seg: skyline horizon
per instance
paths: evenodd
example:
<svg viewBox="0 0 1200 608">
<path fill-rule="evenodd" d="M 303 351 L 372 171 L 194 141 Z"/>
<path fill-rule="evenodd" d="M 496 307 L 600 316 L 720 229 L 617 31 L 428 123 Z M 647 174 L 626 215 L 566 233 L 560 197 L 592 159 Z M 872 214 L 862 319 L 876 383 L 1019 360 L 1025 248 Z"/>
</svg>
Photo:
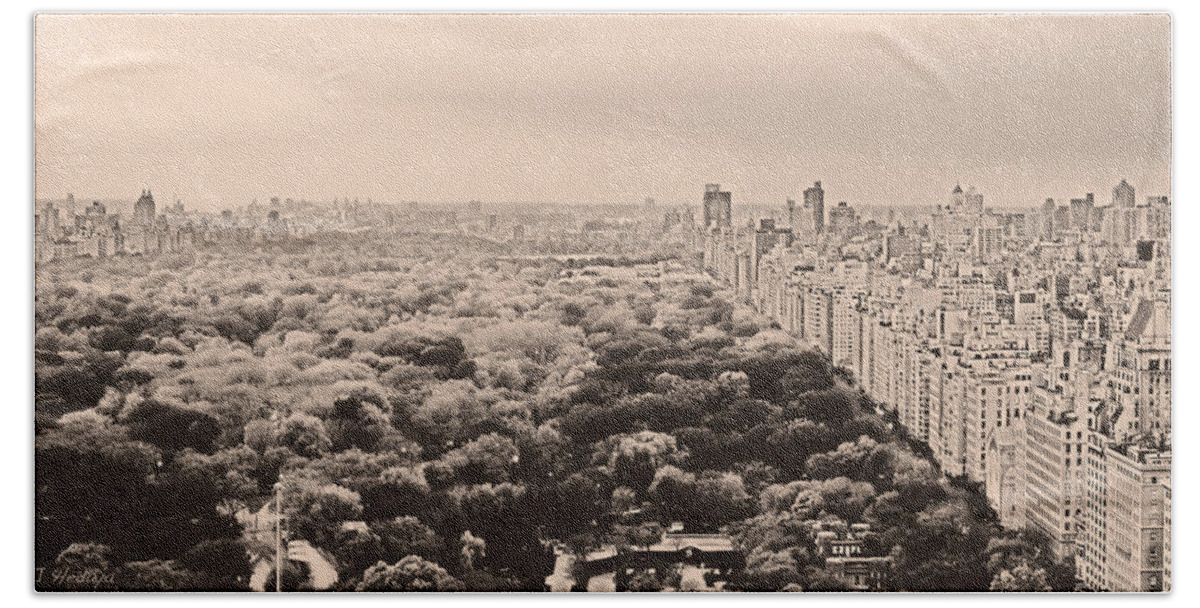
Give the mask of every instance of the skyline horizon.
<svg viewBox="0 0 1200 608">
<path fill-rule="evenodd" d="M 597 206 L 642 206 L 647 198 L 653 198 L 657 208 L 702 207 L 703 183 L 696 200 L 680 202 L 662 200 L 654 196 L 644 197 L 640 200 L 618 201 L 588 201 L 568 200 L 548 201 L 526 200 L 490 200 L 478 198 L 461 198 L 441 200 L 420 200 L 416 199 L 382 200 L 362 196 L 310 197 L 281 194 L 269 194 L 251 199 L 232 206 L 228 204 L 204 207 L 200 211 L 217 212 L 245 207 L 255 202 L 268 205 L 272 197 L 322 205 L 342 203 L 345 198 L 363 204 L 395 205 L 412 203 L 430 205 L 464 205 L 474 201 L 487 205 L 522 205 L 565 206 L 574 205 Z M 1094 194 L 1096 207 L 1109 205 L 1113 202 L 1101 195 L 1123 181 L 1135 188 L 1139 207 L 1148 196 L 1166 196 L 1173 201 L 1173 193 L 1144 189 L 1122 177 L 1107 188 L 1081 189 L 1071 194 L 1058 196 L 1047 196 L 1028 204 L 1008 204 L 998 205 L 989 201 L 989 193 L 969 183 L 956 182 L 955 186 L 984 195 L 984 208 L 1009 209 L 1039 208 L 1047 199 L 1053 199 L 1058 204 L 1068 204 L 1071 199 Z M 855 201 L 834 197 L 827 197 L 826 208 L 845 202 L 852 207 L 889 207 L 916 208 L 941 205 L 946 201 L 891 203 L 876 203 Z M 703 184 L 719 184 L 722 189 L 734 193 L 734 206 L 739 204 L 751 207 L 772 207 L 785 204 L 788 199 L 800 202 L 803 193 L 783 196 L 779 202 L 737 201 L 736 192 L 722 182 L 708 181 Z M 76 204 L 85 204 L 91 201 L 132 204 L 137 197 L 88 195 L 76 198 Z M 75 190 L 53 196 L 35 196 L 35 202 L 65 202 L 67 195 L 74 195 Z M 169 197 L 156 197 L 156 202 L 171 203 L 178 200 L 191 210 L 197 210 L 187 200 L 174 193 Z M 155 188 L 141 187 L 142 192 L 154 192 Z M 824 179 L 813 181 L 822 183 L 823 188 L 828 182 Z M 946 192 L 946 199 L 951 195 L 952 188 Z"/>
<path fill-rule="evenodd" d="M 372 199 L 454 201 L 462 192 L 477 200 L 640 202 L 647 195 L 673 205 L 693 202 L 697 175 L 722 184 L 746 202 L 796 199 L 814 176 L 846 176 L 830 198 L 858 204 L 938 204 L 943 184 L 971 182 L 998 208 L 1034 205 L 1048 197 L 1067 198 L 1125 178 L 1150 193 L 1172 192 L 1170 15 L 1048 14 L 472 15 L 102 15 L 41 14 L 35 20 L 35 198 L 61 196 L 82 183 L 119 198 L 126 184 L 160 184 L 196 208 L 215 209 L 273 191 L 318 201 L 335 192 L 367 192 Z"/>
</svg>

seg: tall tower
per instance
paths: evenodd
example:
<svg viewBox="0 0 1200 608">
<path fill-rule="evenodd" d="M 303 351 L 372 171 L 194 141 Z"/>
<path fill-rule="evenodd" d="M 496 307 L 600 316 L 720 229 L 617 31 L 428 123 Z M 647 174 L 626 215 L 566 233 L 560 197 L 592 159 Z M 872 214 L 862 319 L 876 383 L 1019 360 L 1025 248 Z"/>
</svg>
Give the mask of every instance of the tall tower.
<svg viewBox="0 0 1200 608">
<path fill-rule="evenodd" d="M 731 192 L 721 191 L 719 184 L 706 184 L 703 202 L 704 226 L 707 230 L 715 222 L 718 227 L 732 228 Z"/>
<path fill-rule="evenodd" d="M 156 215 L 155 203 L 150 190 L 144 190 L 141 196 L 136 202 L 134 206 L 133 215 L 135 222 L 147 225 L 152 224 Z"/>
<path fill-rule="evenodd" d="M 976 215 L 982 215 L 984 210 L 984 204 L 983 195 L 976 192 L 974 187 L 970 187 L 965 194 L 966 210 L 969 213 Z"/>
<path fill-rule="evenodd" d="M 1132 186 L 1128 184 L 1126 180 L 1122 179 L 1120 183 L 1113 189 L 1112 201 L 1113 207 L 1124 208 L 1132 208 L 1136 206 L 1135 195 L 1135 190 Z"/>
<path fill-rule="evenodd" d="M 1056 204 L 1053 198 L 1047 198 L 1042 207 L 1042 238 L 1047 241 L 1053 241 L 1055 228 L 1054 224 Z"/>
<path fill-rule="evenodd" d="M 824 193 L 820 181 L 816 181 L 813 187 L 804 190 L 803 196 L 804 202 L 804 207 L 812 210 L 812 225 L 814 234 L 822 234 L 824 227 Z"/>
</svg>

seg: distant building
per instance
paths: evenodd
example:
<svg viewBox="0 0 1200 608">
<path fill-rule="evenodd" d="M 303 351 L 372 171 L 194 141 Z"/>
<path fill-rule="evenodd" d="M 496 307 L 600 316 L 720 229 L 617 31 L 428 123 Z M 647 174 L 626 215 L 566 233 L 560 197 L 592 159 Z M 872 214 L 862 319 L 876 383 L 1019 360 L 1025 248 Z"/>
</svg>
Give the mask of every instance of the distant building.
<svg viewBox="0 0 1200 608">
<path fill-rule="evenodd" d="M 593 580 L 608 576 L 612 577 L 617 591 L 625 588 L 629 581 L 639 572 L 663 573 L 682 568 L 695 568 L 700 570 L 705 579 L 717 582 L 728 580 L 731 575 L 744 569 L 744 557 L 734 546 L 728 536 L 717 534 L 692 534 L 667 532 L 658 542 L 645 547 L 633 546 L 621 548 L 611 545 L 606 545 L 582 557 L 573 572 L 580 578 L 575 581 L 575 588 L 581 590 L 589 588 Z"/>
<path fill-rule="evenodd" d="M 824 558 L 825 571 L 855 591 L 882 590 L 886 589 L 891 574 L 892 560 L 891 556 L 867 555 L 865 551 L 866 538 L 871 534 L 870 526 L 862 522 L 848 526 L 843 522 L 819 522 L 814 525 L 812 534 L 818 558 Z"/>
<path fill-rule="evenodd" d="M 1136 206 L 1135 189 L 1123 179 L 1113 190 L 1112 199 L 1113 206 L 1119 208 L 1132 208 Z"/>
<path fill-rule="evenodd" d="M 703 202 L 703 217 L 705 230 L 713 226 L 728 228 L 732 228 L 732 216 L 731 193 L 727 191 L 720 191 L 720 184 L 706 184 Z"/>
<path fill-rule="evenodd" d="M 804 190 L 803 197 L 803 204 L 805 209 L 811 212 L 811 229 L 814 234 L 819 235 L 824 232 L 824 192 L 820 181 L 816 181 L 813 186 Z"/>
<path fill-rule="evenodd" d="M 139 199 L 135 202 L 133 212 L 133 219 L 137 222 L 148 225 L 152 223 L 156 214 L 156 205 L 153 197 L 149 190 L 143 190 Z"/>
<path fill-rule="evenodd" d="M 1071 199 L 1070 204 L 1070 214 L 1071 228 L 1076 231 L 1083 233 L 1092 231 L 1092 217 L 1094 205 L 1094 197 L 1092 193 L 1087 193 L 1084 198 Z"/>
<path fill-rule="evenodd" d="M 848 234 L 854 232 L 858 225 L 858 221 L 854 209 L 844 201 L 840 201 L 837 206 L 829 211 L 828 218 L 828 226 L 830 231 L 841 234 Z"/>
</svg>

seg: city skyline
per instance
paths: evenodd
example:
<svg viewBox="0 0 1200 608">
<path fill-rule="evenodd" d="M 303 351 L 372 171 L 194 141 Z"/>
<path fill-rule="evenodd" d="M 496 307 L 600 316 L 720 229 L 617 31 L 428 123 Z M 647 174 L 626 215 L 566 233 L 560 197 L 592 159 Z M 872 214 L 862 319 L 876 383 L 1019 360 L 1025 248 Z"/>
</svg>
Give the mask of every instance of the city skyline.
<svg viewBox="0 0 1200 608">
<path fill-rule="evenodd" d="M 36 197 L 124 198 L 135 187 L 176 194 L 191 208 L 212 211 L 278 195 L 320 201 L 347 196 L 378 200 L 636 203 L 651 195 L 663 206 L 693 202 L 704 178 L 721 183 L 741 204 L 781 204 L 818 179 L 827 185 L 830 200 L 862 205 L 938 204 L 952 184 L 974 185 L 995 208 L 1024 207 L 1094 191 L 1102 205 L 1111 186 L 1126 178 L 1143 194 L 1170 194 L 1170 20 L 1166 15 L 966 15 L 644 16 L 632 22 L 617 15 L 511 16 L 490 20 L 471 15 L 203 16 L 40 16 L 36 22 Z"/>
<path fill-rule="evenodd" d="M 1081 592 L 1156 593 L 1173 591 L 1173 255 L 1171 15 L 1167 14 L 43 15 L 36 18 L 33 349 L 34 589 L 39 592 Z"/>
</svg>

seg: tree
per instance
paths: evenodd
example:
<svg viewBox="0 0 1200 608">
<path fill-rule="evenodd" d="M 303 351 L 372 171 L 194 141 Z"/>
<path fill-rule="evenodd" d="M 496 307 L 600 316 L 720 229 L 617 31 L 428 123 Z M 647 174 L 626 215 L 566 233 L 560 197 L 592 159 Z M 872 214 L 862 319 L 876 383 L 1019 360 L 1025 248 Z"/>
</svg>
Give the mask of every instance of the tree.
<svg viewBox="0 0 1200 608">
<path fill-rule="evenodd" d="M 805 462 L 810 454 L 833 448 L 837 445 L 830 428 L 826 425 L 806 418 L 796 418 L 784 424 L 762 425 L 753 429 L 746 435 L 746 456 L 766 462 L 777 468 L 782 479 L 798 479 L 805 475 Z"/>
<path fill-rule="evenodd" d="M 692 520 L 695 510 L 697 492 L 695 475 L 687 473 L 672 465 L 666 465 L 658 469 L 648 489 L 648 497 L 655 505 L 654 510 L 660 522 L 682 521 L 686 522 Z"/>
<path fill-rule="evenodd" d="M 994 591 L 1017 592 L 1044 592 L 1051 591 L 1052 587 L 1047 583 L 1047 574 L 1044 569 L 1032 567 L 1027 562 L 1023 562 L 1014 568 L 1001 570 L 993 579 L 990 585 L 990 590 Z"/>
<path fill-rule="evenodd" d="M 420 467 L 391 467 L 379 473 L 375 479 L 366 481 L 360 488 L 364 509 L 364 517 L 369 520 L 389 519 L 406 515 L 416 515 L 429 505 L 431 491 L 424 469 Z"/>
<path fill-rule="evenodd" d="M 390 520 L 373 522 L 371 529 L 378 536 L 380 545 L 380 556 L 386 560 L 394 562 L 408 555 L 416 555 L 436 562 L 446 553 L 444 540 L 431 528 L 413 516 L 402 516 Z"/>
<path fill-rule="evenodd" d="M 337 533 L 334 540 L 334 553 L 337 558 L 339 578 L 339 584 L 356 585 L 363 573 L 379 559 L 383 552 L 381 538 L 368 525 L 358 525 L 354 526 L 343 526 Z"/>
<path fill-rule="evenodd" d="M 47 364 L 40 362 L 35 367 L 35 391 L 39 410 L 56 417 L 66 413 L 95 407 L 104 395 L 106 386 L 111 385 L 113 376 L 125 361 L 119 352 L 105 352 L 89 349 L 79 355 L 58 365 Z M 53 407 L 46 406 L 54 403 Z"/>
<path fill-rule="evenodd" d="M 879 443 L 864 435 L 853 442 L 841 443 L 836 450 L 814 455 L 808 458 L 805 467 L 810 477 L 817 479 L 830 479 L 836 477 L 846 477 L 854 480 L 872 483 L 877 489 L 884 490 L 890 489 L 892 483 L 893 463 L 895 451 L 892 446 Z"/>
<path fill-rule="evenodd" d="M 646 492 L 658 469 L 663 465 L 681 460 L 683 455 L 679 452 L 675 438 L 667 434 L 648 431 L 643 432 L 614 436 L 608 440 L 607 463 L 617 484 L 629 487 L 640 494 Z"/>
<path fill-rule="evenodd" d="M 310 576 L 310 571 L 308 563 L 284 559 L 282 563 L 282 571 L 280 575 L 280 586 L 283 591 L 297 591 L 310 590 L 308 583 Z M 276 574 L 273 565 L 267 573 L 264 590 L 270 592 L 275 591 Z"/>
<path fill-rule="evenodd" d="M 835 388 L 823 388 L 804 392 L 796 397 L 795 402 L 789 405 L 786 412 L 794 417 L 799 416 L 832 426 L 837 426 L 852 421 L 856 416 L 860 409 L 856 396 L 845 389 Z"/>
<path fill-rule="evenodd" d="M 336 484 L 324 484 L 304 479 L 286 480 L 283 490 L 283 509 L 289 518 L 291 530 L 295 532 L 298 538 L 306 539 L 318 546 L 332 548 L 333 542 L 343 522 L 360 519 L 363 510 L 359 494 Z"/>
<path fill-rule="evenodd" d="M 346 394 L 342 395 L 334 401 L 331 413 L 326 420 L 325 424 L 328 431 L 332 450 L 339 451 L 356 448 L 371 452 L 377 449 L 380 441 L 392 430 L 390 423 L 391 408 L 385 396 L 379 391 L 369 387 L 357 387 Z"/>
<path fill-rule="evenodd" d="M 663 590 L 664 586 L 662 579 L 658 574 L 642 570 L 636 572 L 629 578 L 624 587 L 624 591 L 635 592 L 658 592 Z"/>
<path fill-rule="evenodd" d="M 115 547 L 119 562 L 127 559 L 137 544 L 136 532 L 144 522 L 139 520 L 142 507 L 153 491 L 153 476 L 159 470 L 160 454 L 153 446 L 129 440 L 125 428 L 100 415 L 83 413 L 63 417 L 59 427 L 44 432 L 35 438 L 35 508 L 39 519 L 35 528 L 37 566 L 48 566 L 70 545 L 80 539 L 91 539 L 105 547 L 105 553 Z M 139 553 L 134 559 L 150 557 Z"/>
<path fill-rule="evenodd" d="M 751 591 L 772 592 L 779 591 L 790 585 L 799 585 L 803 579 L 799 570 L 799 565 L 789 550 L 773 551 L 755 547 L 747 557 L 745 570 L 731 583 L 739 591 Z"/>
<path fill-rule="evenodd" d="M 308 458 L 317 458 L 331 449 L 332 444 L 323 421 L 315 416 L 298 412 L 290 415 L 282 421 L 277 436 L 279 443 L 301 456 Z"/>
<path fill-rule="evenodd" d="M 487 554 L 475 560 L 474 567 L 504 578 L 515 579 L 524 590 L 539 590 L 543 588 L 544 577 L 552 568 L 554 555 L 541 541 L 533 515 L 536 511 L 532 502 L 535 498 L 524 486 L 505 483 L 477 485 L 467 488 L 456 488 L 452 493 L 457 502 L 461 518 L 458 529 L 470 530 L 474 536 L 484 539 L 487 544 Z"/>
<path fill-rule="evenodd" d="M 411 554 L 391 566 L 381 561 L 364 572 L 362 582 L 357 586 L 357 591 L 422 591 L 426 592 L 443 591 L 464 591 L 464 585 L 436 563 L 430 562 Z"/>
<path fill-rule="evenodd" d="M 893 583 L 899 591 L 985 591 L 989 589 L 991 578 L 987 570 L 986 547 L 990 529 L 975 520 L 965 502 L 961 499 L 932 505 L 920 513 L 911 527 L 905 530 L 893 551 L 894 567 Z"/>
<path fill-rule="evenodd" d="M 833 386 L 833 378 L 830 365 L 823 357 L 812 351 L 802 351 L 789 361 L 789 365 L 779 381 L 786 393 L 794 397 L 806 392 L 828 389 Z"/>
<path fill-rule="evenodd" d="M 131 438 L 153 444 L 170 454 L 177 452 L 185 448 L 190 448 L 203 453 L 211 453 L 214 447 L 214 443 L 221 433 L 222 429 L 217 419 L 207 413 L 163 403 L 152 399 L 147 399 L 137 404 L 125 417 L 124 423 L 129 427 Z"/>
<path fill-rule="evenodd" d="M 248 589 L 248 584 L 252 571 L 244 542 L 240 539 L 210 539 L 202 541 L 190 549 L 180 558 L 179 563 L 188 570 L 195 573 L 198 577 L 197 588 L 209 591 L 244 591 Z"/>
<path fill-rule="evenodd" d="M 516 446 L 512 440 L 496 433 L 489 433 L 475 439 L 443 456 L 443 461 L 454 470 L 455 478 L 459 482 L 473 485 L 484 483 L 501 483 L 509 480 L 509 472 L 519 461 L 519 453 Z"/>
<path fill-rule="evenodd" d="M 460 551 L 460 565 L 464 571 L 472 571 L 477 560 L 486 556 L 486 542 L 482 539 L 472 535 L 470 531 L 466 529 L 460 537 L 461 550 Z"/>
<path fill-rule="evenodd" d="M 620 541 L 628 545 L 645 549 L 661 541 L 663 537 L 663 527 L 656 522 L 648 522 L 632 526 L 619 525 L 614 527 L 614 531 L 618 536 Z"/>
<path fill-rule="evenodd" d="M 120 579 L 120 587 L 122 591 L 158 592 L 194 590 L 203 590 L 208 591 L 217 590 L 209 588 L 199 581 L 194 573 L 180 567 L 179 562 L 157 559 L 144 561 L 126 563 L 122 568 Z"/>
<path fill-rule="evenodd" d="M 832 479 L 822 481 L 802 482 L 790 510 L 802 519 L 816 519 L 823 515 L 833 515 L 845 521 L 858 521 L 875 496 L 874 488 L 866 482 L 856 482 L 844 477 L 837 477 Z"/>
</svg>

